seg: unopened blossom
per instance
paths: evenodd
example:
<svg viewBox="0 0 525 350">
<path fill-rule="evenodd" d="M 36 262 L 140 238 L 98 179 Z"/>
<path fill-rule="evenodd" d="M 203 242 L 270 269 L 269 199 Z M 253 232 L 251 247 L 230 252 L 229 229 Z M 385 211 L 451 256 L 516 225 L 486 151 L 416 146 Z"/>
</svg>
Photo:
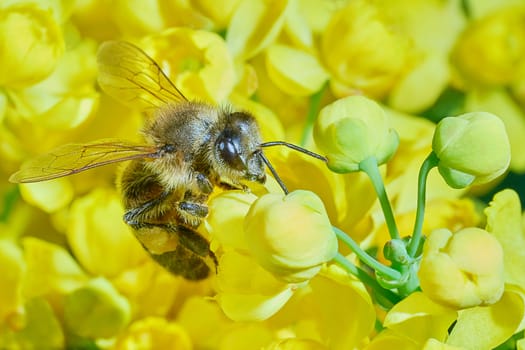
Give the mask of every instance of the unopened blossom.
<svg viewBox="0 0 525 350">
<path fill-rule="evenodd" d="M 473 112 L 454 117 L 448 117 L 441 120 L 437 126 L 434 134 L 432 148 L 439 159 L 438 168 L 442 176 L 451 187 L 460 188 L 473 184 L 487 183 L 501 175 L 507 170 L 510 162 L 510 146 L 504 123 L 496 116 L 487 112 Z"/>
<path fill-rule="evenodd" d="M 384 110 L 374 101 L 362 96 L 350 96 L 336 101 L 322 109 L 314 126 L 314 138 L 317 145 L 328 160 L 328 167 L 335 172 L 342 173 L 355 171 L 359 170 L 359 163 L 367 158 L 375 157 L 379 165 L 389 160 L 397 149 L 399 139 L 397 133 L 389 125 L 389 120 Z"/>
<path fill-rule="evenodd" d="M 503 264 L 503 249 L 495 237 L 483 229 L 471 227 L 463 229 L 453 234 L 447 229 L 439 229 L 432 232 L 425 243 L 420 268 L 418 274 L 423 292 L 431 299 L 437 302 L 454 308 L 461 309 L 481 305 L 491 305 L 500 299 L 504 289 Z"/>
<path fill-rule="evenodd" d="M 321 268 L 323 263 L 330 261 L 337 252 L 338 244 L 322 201 L 313 192 L 298 190 L 285 196 L 277 194 L 266 194 L 257 199 L 251 207 L 246 217 L 244 225 L 246 242 L 249 249 L 259 264 L 283 281 L 296 283 L 306 281 L 314 276 Z"/>
</svg>

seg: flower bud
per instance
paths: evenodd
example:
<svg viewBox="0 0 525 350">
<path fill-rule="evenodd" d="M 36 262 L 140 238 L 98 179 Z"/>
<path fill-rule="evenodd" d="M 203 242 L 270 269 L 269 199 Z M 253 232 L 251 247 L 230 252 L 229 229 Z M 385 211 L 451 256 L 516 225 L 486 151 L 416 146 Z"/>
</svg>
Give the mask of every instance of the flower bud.
<svg viewBox="0 0 525 350">
<path fill-rule="evenodd" d="M 499 300 L 504 290 L 503 261 L 503 250 L 496 238 L 483 229 L 471 227 L 459 231 L 453 234 L 448 229 L 439 229 L 432 232 L 425 243 L 419 273 L 420 284 L 423 291 L 427 296 L 436 302 L 460 309 L 483 305 L 493 304 Z"/>
<path fill-rule="evenodd" d="M 126 299 L 117 292 L 116 289 L 105 279 L 99 278 L 91 281 L 85 286 L 74 291 L 65 297 L 64 304 L 64 320 L 68 327 L 76 334 L 84 337 L 103 338 L 115 336 L 129 322 L 131 310 L 130 306 Z"/>
<path fill-rule="evenodd" d="M 266 194 L 255 201 L 247 215 L 244 223 L 247 245 L 253 255 L 260 265 L 275 275 L 278 279 L 291 283 L 299 283 L 310 279 L 317 274 L 323 263 L 331 260 L 337 252 L 338 246 L 337 239 L 333 231 L 325 209 L 322 202 L 314 193 L 306 191 L 295 191 L 285 196 L 274 194 Z"/>
<path fill-rule="evenodd" d="M 1 45 L 0 54 L 0 86 L 23 87 L 33 84 L 41 80 L 51 73 L 55 67 L 58 59 L 64 51 L 64 44 L 58 23 L 54 20 L 51 12 L 43 9 L 34 4 L 28 3 L 8 6 L 0 9 L 0 41 Z"/>
<path fill-rule="evenodd" d="M 497 116 L 487 112 L 473 112 L 454 117 L 448 117 L 441 120 L 437 126 L 433 139 L 432 149 L 439 159 L 438 167 L 439 171 L 449 185 L 455 188 L 462 188 L 471 184 L 480 184 L 488 182 L 499 176 L 505 172 L 510 162 L 510 146 L 504 124 Z"/>
<path fill-rule="evenodd" d="M 370 157 L 375 157 L 379 164 L 386 163 L 396 151 L 399 141 L 397 133 L 389 127 L 388 119 L 383 109 L 372 100 L 361 96 L 350 96 L 336 101 L 322 109 L 314 127 L 314 138 L 317 145 L 328 160 L 328 166 L 332 171 L 340 173 L 358 171 L 360 162 Z"/>
</svg>

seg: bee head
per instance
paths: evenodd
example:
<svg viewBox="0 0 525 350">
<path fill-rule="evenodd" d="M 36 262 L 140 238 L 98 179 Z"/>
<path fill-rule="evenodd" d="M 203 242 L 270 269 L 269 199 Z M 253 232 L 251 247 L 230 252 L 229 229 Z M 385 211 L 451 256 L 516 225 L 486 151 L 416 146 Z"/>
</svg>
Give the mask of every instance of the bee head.
<svg viewBox="0 0 525 350">
<path fill-rule="evenodd" d="M 265 179 L 265 169 L 264 162 L 260 156 L 261 148 L 260 150 L 261 139 L 258 126 L 252 116 L 244 112 L 236 112 L 228 114 L 227 124 L 218 137 L 215 144 L 215 152 L 220 161 L 228 170 L 226 175 L 235 180 L 246 180 L 264 183 Z"/>
</svg>

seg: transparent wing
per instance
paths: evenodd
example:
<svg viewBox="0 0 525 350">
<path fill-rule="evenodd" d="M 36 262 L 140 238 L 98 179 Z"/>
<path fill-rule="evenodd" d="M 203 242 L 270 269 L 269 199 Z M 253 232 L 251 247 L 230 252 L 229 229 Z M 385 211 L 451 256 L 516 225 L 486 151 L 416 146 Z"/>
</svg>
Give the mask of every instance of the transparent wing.
<svg viewBox="0 0 525 350">
<path fill-rule="evenodd" d="M 106 41 L 100 47 L 97 56 L 99 71 L 98 82 L 102 89 L 108 94 L 121 102 L 131 104 L 140 108 L 149 113 L 168 103 L 179 103 L 187 100 L 183 95 L 162 71 L 158 64 L 143 51 L 131 43 L 120 41 Z"/>
<path fill-rule="evenodd" d="M 23 183 L 43 181 L 74 174 L 96 167 L 118 162 L 135 159 L 148 158 L 157 158 L 161 155 L 161 151 L 153 146 L 134 145 L 124 141 L 114 140 L 99 140 L 94 142 L 85 144 L 69 144 L 61 146 L 48 153 L 32 159 L 25 163 L 20 170 L 12 175 L 9 180 L 16 183 Z"/>
</svg>

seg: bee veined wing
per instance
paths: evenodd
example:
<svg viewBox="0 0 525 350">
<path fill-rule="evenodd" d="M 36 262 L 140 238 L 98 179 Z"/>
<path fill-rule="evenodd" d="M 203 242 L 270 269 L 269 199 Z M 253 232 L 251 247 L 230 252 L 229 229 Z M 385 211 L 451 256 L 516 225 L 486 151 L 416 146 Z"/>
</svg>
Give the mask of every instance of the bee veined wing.
<svg viewBox="0 0 525 350">
<path fill-rule="evenodd" d="M 149 113 L 169 103 L 179 103 L 187 100 L 183 95 L 164 73 L 156 62 L 142 50 L 129 42 L 119 41 L 108 41 L 101 44 L 97 56 L 99 71 L 98 83 L 105 92 L 114 98 L 124 103 L 139 107 Z"/>
<path fill-rule="evenodd" d="M 124 141 L 116 140 L 99 140 L 91 143 L 81 144 L 67 144 L 59 147 L 45 154 L 32 159 L 23 164 L 22 168 L 11 176 L 9 180 L 15 183 L 23 183 L 43 181 L 74 174 L 96 167 L 118 162 L 135 159 L 150 158 L 157 158 L 161 155 L 161 151 L 157 148 L 152 146 L 136 145 Z"/>
</svg>

